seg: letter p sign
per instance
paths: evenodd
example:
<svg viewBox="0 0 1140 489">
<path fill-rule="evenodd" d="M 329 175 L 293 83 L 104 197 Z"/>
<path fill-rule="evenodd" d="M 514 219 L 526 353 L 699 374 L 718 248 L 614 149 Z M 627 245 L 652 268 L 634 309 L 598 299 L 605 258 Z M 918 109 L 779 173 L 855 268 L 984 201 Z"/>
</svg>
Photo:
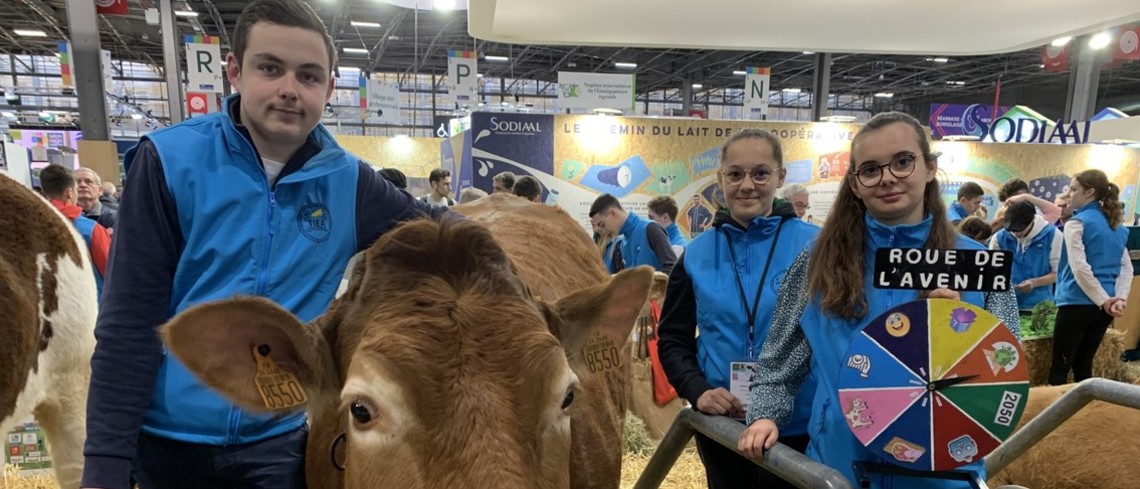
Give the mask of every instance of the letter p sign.
<svg viewBox="0 0 1140 489">
<path fill-rule="evenodd" d="M 471 76 L 471 67 L 466 64 L 458 64 L 456 67 L 457 72 L 456 81 L 455 85 L 464 85 L 463 79 L 467 77 Z"/>
</svg>

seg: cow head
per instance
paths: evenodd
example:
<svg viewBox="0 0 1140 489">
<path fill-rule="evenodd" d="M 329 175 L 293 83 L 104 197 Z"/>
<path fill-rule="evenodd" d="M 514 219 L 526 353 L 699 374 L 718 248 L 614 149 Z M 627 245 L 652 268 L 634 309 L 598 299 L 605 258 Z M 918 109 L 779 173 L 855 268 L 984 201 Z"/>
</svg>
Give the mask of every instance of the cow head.
<svg viewBox="0 0 1140 489">
<path fill-rule="evenodd" d="M 586 288 L 549 302 L 532 296 L 504 252 L 483 226 L 470 222 L 448 224 L 418 220 L 395 229 L 373 246 L 355 269 L 349 291 L 321 318 L 307 325 L 264 298 L 241 298 L 197 306 L 179 315 L 161 329 L 168 347 L 181 361 L 207 383 L 247 409 L 270 411 L 256 380 L 260 353 L 298 380 L 312 413 L 337 405 L 344 420 L 345 486 L 418 488 L 495 486 L 510 488 L 569 488 L 570 426 L 578 379 L 566 360 L 600 339 L 623 346 L 653 283 L 651 269 L 644 267 L 620 273 L 603 284 Z"/>
</svg>

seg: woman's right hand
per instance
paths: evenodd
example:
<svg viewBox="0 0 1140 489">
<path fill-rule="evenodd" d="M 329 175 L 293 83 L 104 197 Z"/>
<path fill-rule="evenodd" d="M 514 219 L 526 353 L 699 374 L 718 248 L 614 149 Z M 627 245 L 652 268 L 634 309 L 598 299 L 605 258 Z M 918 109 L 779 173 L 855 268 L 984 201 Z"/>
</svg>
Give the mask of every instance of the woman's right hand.
<svg viewBox="0 0 1140 489">
<path fill-rule="evenodd" d="M 1102 309 L 1108 314 L 1114 317 L 1122 317 L 1125 309 L 1126 301 L 1120 298 L 1111 298 L 1102 305 Z"/>
<path fill-rule="evenodd" d="M 779 436 L 779 432 L 776 425 L 772 420 L 766 419 L 758 419 L 749 426 L 742 434 L 738 444 L 738 450 L 748 457 L 757 460 L 761 459 L 764 451 L 771 448 L 776 442 Z"/>
</svg>

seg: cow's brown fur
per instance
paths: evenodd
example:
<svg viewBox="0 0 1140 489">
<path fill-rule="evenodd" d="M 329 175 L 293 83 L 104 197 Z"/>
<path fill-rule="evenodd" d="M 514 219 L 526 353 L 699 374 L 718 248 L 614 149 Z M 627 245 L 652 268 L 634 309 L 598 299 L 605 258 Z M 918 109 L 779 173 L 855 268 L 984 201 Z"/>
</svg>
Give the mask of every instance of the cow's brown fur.
<svg viewBox="0 0 1140 489">
<path fill-rule="evenodd" d="M 1001 472 L 990 477 L 988 482 L 992 488 L 1010 483 L 1034 489 L 1132 489 L 1140 486 L 1140 472 L 1136 459 L 1140 451 L 1140 411 L 1100 401 L 1095 401 L 1086 406 Z M 1025 412 L 1017 429 L 1022 427 L 1077 384 L 1036 388 L 1031 389 Z"/>
<path fill-rule="evenodd" d="M 0 419 L 5 419 L 14 412 L 16 400 L 26 383 L 29 373 L 37 369 L 38 353 L 46 348 L 51 335 L 50 327 L 44 328 L 44 317 L 53 314 L 58 308 L 60 290 L 53 274 L 42 276 L 38 273 L 37 256 L 44 255 L 50 268 L 62 256 L 68 256 L 77 266 L 82 263 L 80 253 L 65 222 L 42 200 L 12 179 L 0 177 L 0 230 L 3 236 L 0 240 L 0 317 L 4 320 L 0 344 Z M 40 300 L 37 282 L 41 284 L 43 296 L 43 311 L 39 310 Z"/>
<path fill-rule="evenodd" d="M 310 329 L 324 336 L 305 340 L 293 333 L 277 334 L 277 340 L 240 340 L 239 350 L 261 342 L 315 344 L 332 352 L 332 389 L 311 388 L 315 380 L 302 378 L 311 393 L 312 426 L 306 468 L 310 487 L 337 487 L 343 483 L 329 461 L 329 448 L 336 434 L 349 431 L 348 476 L 354 487 L 428 487 L 475 486 L 568 488 L 570 473 L 573 487 L 617 488 L 620 480 L 621 428 L 625 412 L 630 358 L 624 342 L 649 292 L 652 273 L 647 267 L 619 275 L 606 287 L 607 275 L 584 229 L 561 210 L 494 195 L 456 209 L 471 218 L 467 223 L 442 225 L 428 221 L 408 222 L 384 236 L 358 263 L 347 291 Z M 202 326 L 213 320 L 202 312 L 226 305 L 192 308 L 163 329 L 173 352 L 205 380 L 245 405 L 256 407 L 258 400 L 249 380 L 233 381 L 235 370 L 202 368 L 193 358 L 217 353 L 218 341 L 203 341 Z M 344 405 L 336 402 L 341 386 L 355 375 L 371 379 L 378 376 L 391 380 L 398 399 L 369 399 L 379 413 L 412 412 L 415 419 L 397 428 L 380 422 L 364 429 L 348 422 L 346 406 L 355 400 L 345 387 Z M 591 375 L 578 353 L 593 328 L 614 340 L 623 356 L 622 367 Z M 567 365 L 577 374 L 580 383 L 571 412 L 572 448 L 545 426 L 561 404 Z M 387 431 L 401 428 L 401 447 L 380 452 L 352 447 L 352 433 Z M 276 345 L 273 356 L 284 369 L 306 375 L 295 363 L 320 365 L 322 355 L 304 351 L 279 353 Z M 223 322 L 240 339 L 246 329 L 267 331 L 291 328 L 287 320 L 269 319 L 252 327 L 249 315 Z M 237 377 L 249 377 L 248 367 Z"/>
</svg>

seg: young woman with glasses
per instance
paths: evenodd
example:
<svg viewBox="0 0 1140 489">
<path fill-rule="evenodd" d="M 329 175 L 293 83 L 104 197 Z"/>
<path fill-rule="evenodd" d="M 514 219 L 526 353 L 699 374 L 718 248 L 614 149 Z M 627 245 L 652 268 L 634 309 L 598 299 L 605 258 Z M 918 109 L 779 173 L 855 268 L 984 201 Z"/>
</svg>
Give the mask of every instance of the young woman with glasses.
<svg viewBox="0 0 1140 489">
<path fill-rule="evenodd" d="M 984 249 L 978 242 L 959 236 L 949 224 L 936 177 L 938 159 L 918 121 L 906 114 L 888 113 L 875 116 L 856 134 L 851 147 L 851 172 L 845 176 L 828 220 L 813 248 L 800 254 L 786 275 L 777 302 L 776 315 L 759 358 L 759 376 L 752 385 L 748 427 L 739 441 L 739 450 L 755 458 L 784 435 L 782 427 L 794 411 L 796 393 L 812 388 L 803 381 L 814 374 L 817 385 L 808 433 L 811 440 L 807 455 L 839 471 L 866 488 L 968 488 L 968 482 L 935 481 L 876 474 L 857 480 L 853 466 L 855 462 L 886 463 L 887 453 L 876 453 L 864 447 L 848 428 L 837 394 L 837 383 L 849 344 L 865 323 L 899 304 L 927 297 L 957 299 L 987 309 L 1009 325 L 1018 325 L 1017 304 L 1013 291 L 990 294 L 939 289 L 934 291 L 878 290 L 871 285 L 876 249 L 886 247 Z M 980 460 L 964 468 L 984 475 L 984 466 Z"/>
<path fill-rule="evenodd" d="M 793 206 L 774 197 L 785 178 L 780 141 L 769 132 L 748 128 L 732 136 L 723 147 L 717 181 L 728 205 L 716 214 L 712 229 L 697 236 L 678 260 L 671 273 L 659 329 L 659 352 L 664 370 L 673 386 L 698 410 L 708 414 L 732 416 L 743 419 L 749 399 L 748 388 L 774 312 L 778 287 L 792 261 L 817 235 L 820 229 L 797 218 Z M 705 467 L 709 488 L 792 487 L 731 450 L 697 434 L 697 447 Z M 783 441 L 802 452 L 808 442 L 805 436 L 813 389 L 804 389 L 789 420 L 780 427 L 789 435 Z"/>
</svg>

